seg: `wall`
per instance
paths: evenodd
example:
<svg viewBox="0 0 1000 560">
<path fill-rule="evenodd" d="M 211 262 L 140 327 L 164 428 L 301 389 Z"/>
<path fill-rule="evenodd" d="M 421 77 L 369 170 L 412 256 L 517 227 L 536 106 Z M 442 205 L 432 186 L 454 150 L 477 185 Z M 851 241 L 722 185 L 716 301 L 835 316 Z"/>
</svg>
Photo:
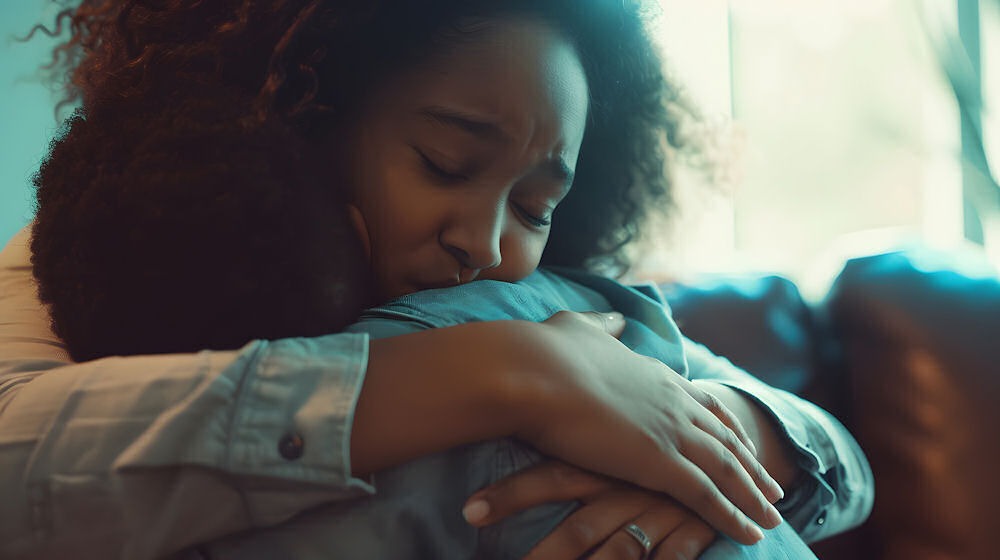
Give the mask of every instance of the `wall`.
<svg viewBox="0 0 1000 560">
<path fill-rule="evenodd" d="M 42 81 L 38 69 L 47 61 L 54 41 L 40 34 L 27 43 L 18 41 L 35 23 L 52 21 L 52 16 L 57 10 L 51 2 L 40 0 L 4 0 L 0 13 L 0 245 L 4 243 L 31 219 L 33 197 L 29 182 L 58 127 L 54 111 L 56 97 Z"/>
</svg>

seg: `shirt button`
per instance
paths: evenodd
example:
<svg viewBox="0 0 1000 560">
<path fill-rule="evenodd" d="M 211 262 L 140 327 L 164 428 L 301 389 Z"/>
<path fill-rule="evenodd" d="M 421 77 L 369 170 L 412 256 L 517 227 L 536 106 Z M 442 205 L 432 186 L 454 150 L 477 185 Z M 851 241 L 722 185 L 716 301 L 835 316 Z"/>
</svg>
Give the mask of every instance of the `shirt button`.
<svg viewBox="0 0 1000 560">
<path fill-rule="evenodd" d="M 278 444 L 278 450 L 281 456 L 288 460 L 294 460 L 298 459 L 303 455 L 304 449 L 304 441 L 300 435 L 296 433 L 288 433 L 282 437 Z"/>
</svg>

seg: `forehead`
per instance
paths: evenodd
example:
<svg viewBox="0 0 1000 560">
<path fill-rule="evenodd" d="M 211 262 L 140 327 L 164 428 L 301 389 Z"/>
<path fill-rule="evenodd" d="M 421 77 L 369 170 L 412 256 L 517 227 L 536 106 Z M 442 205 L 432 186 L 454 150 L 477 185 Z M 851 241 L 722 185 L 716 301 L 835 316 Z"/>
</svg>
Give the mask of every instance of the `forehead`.
<svg viewBox="0 0 1000 560">
<path fill-rule="evenodd" d="M 380 106 L 416 112 L 427 106 L 444 106 L 488 116 L 513 136 L 535 135 L 548 130 L 565 141 L 580 140 L 585 126 L 589 100 L 587 81 L 575 47 L 557 30 L 540 20 L 525 16 L 509 16 L 501 18 L 466 22 L 441 42 L 441 46 L 429 57 L 390 80 L 377 97 Z"/>
</svg>

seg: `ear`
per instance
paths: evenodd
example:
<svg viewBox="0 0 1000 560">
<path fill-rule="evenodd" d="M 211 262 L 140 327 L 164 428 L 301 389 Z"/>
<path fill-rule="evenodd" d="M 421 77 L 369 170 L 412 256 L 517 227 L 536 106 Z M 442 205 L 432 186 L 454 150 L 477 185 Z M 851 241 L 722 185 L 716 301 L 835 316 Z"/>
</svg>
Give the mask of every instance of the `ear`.
<svg viewBox="0 0 1000 560">
<path fill-rule="evenodd" d="M 351 223 L 355 230 L 362 245 L 363 250 L 366 257 L 370 262 L 371 259 L 371 246 L 370 237 L 367 225 L 361 212 L 358 207 L 353 204 L 348 204 L 347 207 L 349 216 Z"/>
</svg>

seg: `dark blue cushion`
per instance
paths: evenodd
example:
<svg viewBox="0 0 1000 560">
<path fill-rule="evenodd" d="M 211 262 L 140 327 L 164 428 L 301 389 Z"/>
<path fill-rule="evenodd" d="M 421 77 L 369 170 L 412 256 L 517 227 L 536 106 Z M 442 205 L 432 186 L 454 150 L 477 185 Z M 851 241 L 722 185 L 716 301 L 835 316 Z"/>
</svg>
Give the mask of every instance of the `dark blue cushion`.
<svg viewBox="0 0 1000 560">
<path fill-rule="evenodd" d="M 715 353 L 726 357 L 738 366 L 777 387 L 798 393 L 812 381 L 816 363 L 816 331 L 812 314 L 792 281 L 779 276 L 762 276 L 715 276 L 699 280 L 696 284 L 664 284 L 661 288 L 683 333 L 690 338 L 707 346 Z"/>
</svg>

